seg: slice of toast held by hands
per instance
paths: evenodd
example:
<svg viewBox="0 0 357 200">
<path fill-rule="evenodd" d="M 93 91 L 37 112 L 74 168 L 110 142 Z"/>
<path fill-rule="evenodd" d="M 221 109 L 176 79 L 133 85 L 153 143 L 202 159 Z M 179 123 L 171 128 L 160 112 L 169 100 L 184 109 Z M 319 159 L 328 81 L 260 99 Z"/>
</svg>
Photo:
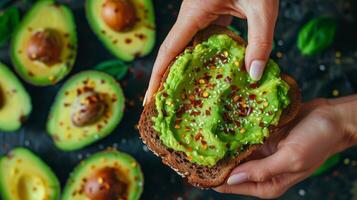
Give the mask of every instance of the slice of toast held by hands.
<svg viewBox="0 0 357 200">
<path fill-rule="evenodd" d="M 160 139 L 159 134 L 153 127 L 154 125 L 152 118 L 158 115 L 155 104 L 155 98 L 152 98 L 145 106 L 139 122 L 139 130 L 142 140 L 148 147 L 152 151 L 158 156 L 162 158 L 163 163 L 169 166 L 182 176 L 186 178 L 189 183 L 197 187 L 204 188 L 212 188 L 224 184 L 233 169 L 242 162 L 258 148 L 260 144 L 247 146 L 235 157 L 228 156 L 218 161 L 214 166 L 210 167 L 201 165 L 191 162 L 184 152 L 174 150 L 165 146 Z M 293 78 L 285 74 L 281 74 L 281 78 L 290 86 L 288 93 L 290 100 L 290 104 L 283 110 L 277 125 L 269 127 L 270 133 L 266 140 L 271 136 L 278 133 L 281 128 L 291 123 L 295 119 L 299 112 L 300 104 L 301 100 L 299 87 Z M 211 26 L 206 29 L 198 33 L 194 38 L 191 45 L 186 48 L 192 48 L 206 40 L 212 35 L 219 34 L 226 34 L 238 43 L 245 46 L 246 42 L 239 36 L 225 27 L 217 26 Z M 169 72 L 172 62 L 166 71 L 161 81 L 161 84 L 158 90 L 159 91 L 163 89 L 163 84 L 165 81 Z"/>
</svg>

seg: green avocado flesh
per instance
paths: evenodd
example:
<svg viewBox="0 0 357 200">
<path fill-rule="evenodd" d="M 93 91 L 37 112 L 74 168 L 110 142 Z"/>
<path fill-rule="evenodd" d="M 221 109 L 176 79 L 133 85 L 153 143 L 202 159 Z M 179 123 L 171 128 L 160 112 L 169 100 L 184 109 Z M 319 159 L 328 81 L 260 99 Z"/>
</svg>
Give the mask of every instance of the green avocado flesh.
<svg viewBox="0 0 357 200">
<path fill-rule="evenodd" d="M 164 145 L 174 150 L 184 152 L 191 162 L 206 166 L 212 166 L 226 156 L 236 156 L 249 145 L 262 143 L 265 137 L 269 135 L 269 125 L 277 125 L 282 111 L 290 102 L 287 94 L 290 87 L 280 77 L 280 70 L 277 64 L 272 61 L 268 62 L 264 74 L 259 82 L 254 82 L 243 67 L 245 47 L 239 44 L 225 34 L 211 36 L 208 40 L 196 46 L 192 50 L 187 49 L 178 57 L 171 67 L 167 78 L 163 85 L 163 89 L 156 94 L 155 102 L 158 113 L 157 117 L 153 117 L 154 127 Z"/>
<path fill-rule="evenodd" d="M 15 148 L 8 155 L 0 158 L 0 195 L 3 200 L 58 200 L 60 193 L 60 185 L 56 176 L 50 168 L 38 157 L 30 151 L 24 148 Z"/>
<path fill-rule="evenodd" d="M 92 143 L 110 134 L 118 124 L 122 117 L 124 109 L 124 96 L 121 87 L 114 78 L 104 73 L 96 71 L 84 71 L 74 76 L 67 81 L 60 90 L 51 109 L 48 119 L 47 126 L 47 131 L 52 137 L 57 147 L 63 150 L 67 151 L 79 149 Z M 104 105 L 104 110 L 92 123 L 81 126 L 76 126 L 73 122 L 72 114 L 76 106 L 78 99 L 82 100 L 81 96 L 89 92 L 98 94 Z M 85 111 L 83 108 L 80 112 Z"/>
<path fill-rule="evenodd" d="M 77 39 L 73 15 L 69 8 L 59 4 L 52 0 L 45 0 L 41 1 L 38 1 L 26 14 L 17 28 L 13 36 L 11 46 L 11 58 L 15 68 L 19 75 L 26 81 L 32 84 L 42 86 L 55 84 L 67 75 L 70 71 L 75 61 L 77 49 Z M 59 54 L 59 58 L 57 62 L 50 65 L 38 60 L 29 59 L 29 47 L 32 36 L 47 29 L 57 33 L 56 39 L 61 47 Z M 51 51 L 46 49 L 42 52 Z"/>
<path fill-rule="evenodd" d="M 30 113 L 32 109 L 31 99 L 29 95 L 21 83 L 18 79 L 13 72 L 4 65 L 0 63 L 0 130 L 5 131 L 14 131 L 20 128 L 23 121 L 27 118 Z"/>
<path fill-rule="evenodd" d="M 63 193 L 62 200 L 93 200 L 87 197 L 86 192 L 86 185 L 90 180 L 92 175 L 98 171 L 104 168 L 111 168 L 116 170 L 120 180 L 122 180 L 126 186 L 125 197 L 120 198 L 118 199 L 134 200 L 138 200 L 140 197 L 143 190 L 144 179 L 142 172 L 138 163 L 134 158 L 129 155 L 125 153 L 119 152 L 115 150 L 109 150 L 94 154 L 85 160 L 80 163 L 71 174 L 69 180 L 68 180 Z M 105 178 L 97 177 L 101 184 L 105 184 L 106 182 Z M 95 200 L 99 200 L 98 198 Z"/>
<path fill-rule="evenodd" d="M 103 19 L 101 14 L 102 8 L 106 0 L 87 0 L 85 6 L 87 18 L 89 23 L 91 27 L 94 32 L 102 42 L 109 51 L 118 58 L 124 61 L 131 61 L 138 57 L 144 56 L 151 52 L 154 46 L 155 40 L 155 21 L 154 10 L 153 5 L 151 0 L 130 0 L 134 7 L 136 12 L 137 17 L 137 21 L 133 27 L 126 31 L 122 32 L 118 32 L 113 30 L 107 25 Z"/>
</svg>

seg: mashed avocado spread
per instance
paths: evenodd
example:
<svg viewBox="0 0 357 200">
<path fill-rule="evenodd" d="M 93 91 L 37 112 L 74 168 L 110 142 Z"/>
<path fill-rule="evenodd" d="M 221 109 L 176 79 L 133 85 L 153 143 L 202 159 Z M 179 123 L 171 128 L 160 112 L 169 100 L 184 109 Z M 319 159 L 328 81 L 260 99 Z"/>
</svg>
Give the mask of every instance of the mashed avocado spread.
<svg viewBox="0 0 357 200">
<path fill-rule="evenodd" d="M 252 144 L 262 143 L 264 138 L 269 135 L 269 125 L 277 125 L 282 111 L 290 102 L 288 95 L 289 86 L 280 77 L 280 69 L 275 62 L 269 61 L 261 80 L 255 83 L 244 69 L 244 59 L 245 47 L 239 44 L 225 34 L 212 35 L 208 40 L 196 46 L 192 49 L 187 49 L 178 57 L 171 67 L 170 71 L 161 91 L 156 94 L 155 104 L 158 112 L 157 117 L 153 117 L 154 127 L 164 145 L 176 151 L 184 152 L 191 162 L 205 166 L 212 166 L 226 156 L 238 155 L 244 148 Z"/>
</svg>

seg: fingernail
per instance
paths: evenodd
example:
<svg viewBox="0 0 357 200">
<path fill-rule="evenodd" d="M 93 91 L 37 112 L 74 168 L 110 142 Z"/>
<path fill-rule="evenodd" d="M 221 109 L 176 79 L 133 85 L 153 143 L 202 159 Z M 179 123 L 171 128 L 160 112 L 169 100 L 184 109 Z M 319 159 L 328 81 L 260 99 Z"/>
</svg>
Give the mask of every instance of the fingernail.
<svg viewBox="0 0 357 200">
<path fill-rule="evenodd" d="M 240 173 L 239 173 L 232 175 L 228 178 L 227 183 L 229 185 L 233 185 L 242 183 L 247 181 L 248 179 L 248 177 L 246 173 L 242 172 Z"/>
<path fill-rule="evenodd" d="M 255 60 L 253 61 L 252 62 L 250 68 L 250 72 L 249 72 L 252 79 L 255 80 L 260 80 L 261 77 L 263 73 L 265 65 L 265 62 L 260 60 Z"/>
<path fill-rule="evenodd" d="M 147 97 L 147 92 L 146 90 L 145 95 L 143 101 L 142 107 L 143 106 L 145 106 Z"/>
</svg>

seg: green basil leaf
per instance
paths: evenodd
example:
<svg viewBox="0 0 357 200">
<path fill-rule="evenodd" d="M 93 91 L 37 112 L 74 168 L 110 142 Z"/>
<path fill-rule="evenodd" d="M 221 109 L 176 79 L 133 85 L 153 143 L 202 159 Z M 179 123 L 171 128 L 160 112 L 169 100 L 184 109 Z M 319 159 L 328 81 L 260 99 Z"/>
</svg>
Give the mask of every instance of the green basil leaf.
<svg viewBox="0 0 357 200">
<path fill-rule="evenodd" d="M 94 67 L 95 70 L 101 71 L 113 76 L 114 77 L 118 80 L 121 80 L 127 74 L 129 66 L 125 63 L 121 61 L 117 60 L 109 60 L 111 61 L 106 61 L 101 63 Z"/>
<path fill-rule="evenodd" d="M 2 12 L 0 12 L 0 45 L 2 45 L 6 43 L 9 39 L 20 21 L 20 15 L 19 10 L 15 7 L 11 7 L 6 10 Z"/>
<path fill-rule="evenodd" d="M 341 159 L 341 155 L 340 154 L 336 154 L 332 156 L 325 161 L 312 175 L 313 176 L 317 176 L 322 174 L 330 170 L 338 164 Z"/>
<path fill-rule="evenodd" d="M 336 31 L 337 24 L 335 19 L 330 17 L 318 17 L 313 19 L 303 26 L 298 35 L 297 46 L 303 55 L 307 55 L 309 56 L 314 55 L 323 51 L 329 47 L 333 43 Z"/>
</svg>

